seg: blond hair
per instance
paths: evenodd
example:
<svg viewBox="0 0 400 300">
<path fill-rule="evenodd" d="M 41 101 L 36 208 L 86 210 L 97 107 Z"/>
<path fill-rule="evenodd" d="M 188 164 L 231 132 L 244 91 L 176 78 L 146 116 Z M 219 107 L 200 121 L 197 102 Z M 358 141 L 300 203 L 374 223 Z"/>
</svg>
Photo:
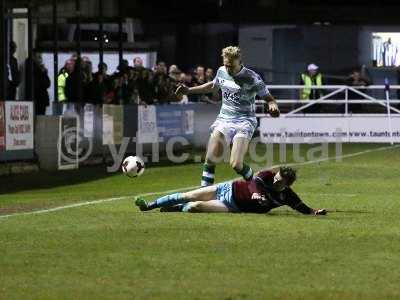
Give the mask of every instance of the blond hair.
<svg viewBox="0 0 400 300">
<path fill-rule="evenodd" d="M 229 46 L 222 49 L 222 56 L 223 58 L 232 59 L 241 59 L 241 51 L 239 47 L 235 46 Z"/>
</svg>

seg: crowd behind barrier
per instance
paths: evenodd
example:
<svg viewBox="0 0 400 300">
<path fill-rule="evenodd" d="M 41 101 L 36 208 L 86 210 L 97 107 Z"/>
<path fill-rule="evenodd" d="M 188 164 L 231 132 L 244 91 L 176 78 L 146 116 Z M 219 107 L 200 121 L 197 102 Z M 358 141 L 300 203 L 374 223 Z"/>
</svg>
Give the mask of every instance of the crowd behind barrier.
<svg viewBox="0 0 400 300">
<path fill-rule="evenodd" d="M 180 70 L 177 65 L 167 66 L 165 62 L 160 61 L 153 69 L 145 68 L 143 64 L 143 60 L 139 57 L 134 58 L 132 67 L 127 60 L 123 61 L 112 74 L 104 62 L 97 65 L 97 71 L 93 72 L 94 66 L 88 57 L 72 55 L 60 70 L 57 79 L 57 102 L 63 105 L 62 112 L 64 113 L 70 110 L 77 103 L 82 105 L 86 103 L 123 105 L 132 104 L 158 104 L 181 103 L 211 102 L 219 100 L 219 94 L 178 96 L 174 94 L 178 85 L 183 84 L 189 87 L 201 85 L 214 79 L 214 70 L 200 65 L 185 72 Z M 28 58 L 25 64 L 25 88 L 24 99 L 33 99 L 35 106 L 35 115 L 44 115 L 50 103 L 48 90 L 50 86 L 50 76 L 44 64 L 40 53 L 34 53 L 33 62 Z M 32 73 L 28 66 L 33 66 Z M 29 79 L 33 72 L 32 80 Z"/>
</svg>

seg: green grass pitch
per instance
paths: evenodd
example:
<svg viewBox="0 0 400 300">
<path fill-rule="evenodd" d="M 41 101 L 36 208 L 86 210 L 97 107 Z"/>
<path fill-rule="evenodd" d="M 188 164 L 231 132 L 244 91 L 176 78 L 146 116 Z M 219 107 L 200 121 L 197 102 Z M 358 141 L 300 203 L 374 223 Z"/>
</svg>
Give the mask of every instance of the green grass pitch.
<svg viewBox="0 0 400 300">
<path fill-rule="evenodd" d="M 132 197 L 139 194 L 159 192 L 198 185 L 201 171 L 200 164 L 150 166 L 141 178 L 131 179 L 120 174 L 107 174 L 104 167 L 88 167 L 77 171 L 29 174 L 0 178 L 0 226 L 0 299 L 400 299 L 400 148 L 391 148 L 345 158 L 340 162 L 333 160 L 297 166 L 299 179 L 293 186 L 305 202 L 316 208 L 326 208 L 329 212 L 327 217 L 303 216 L 287 208 L 278 209 L 267 215 L 245 214 L 225 214 L 141 213 L 133 205 Z M 126 196 L 132 196 L 109 202 L 63 209 L 46 213 L 21 215 L 22 212 L 36 211 L 89 201 Z M 217 167 L 217 182 L 232 179 L 237 175 L 225 164 Z M 344 154 L 379 148 L 383 145 L 343 145 Z M 17 214 L 9 218 L 4 215 Z M 292 161 L 288 150 L 288 160 Z M 275 163 L 279 163 L 276 153 Z"/>
</svg>

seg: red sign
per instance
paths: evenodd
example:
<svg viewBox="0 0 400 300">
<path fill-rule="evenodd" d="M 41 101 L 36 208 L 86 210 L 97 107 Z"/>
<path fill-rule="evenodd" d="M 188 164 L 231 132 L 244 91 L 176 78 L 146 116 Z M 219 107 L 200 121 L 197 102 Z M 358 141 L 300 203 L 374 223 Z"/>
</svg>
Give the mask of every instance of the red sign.
<svg viewBox="0 0 400 300">
<path fill-rule="evenodd" d="M 5 149 L 5 109 L 4 102 L 0 102 L 0 151 L 4 151 Z"/>
</svg>

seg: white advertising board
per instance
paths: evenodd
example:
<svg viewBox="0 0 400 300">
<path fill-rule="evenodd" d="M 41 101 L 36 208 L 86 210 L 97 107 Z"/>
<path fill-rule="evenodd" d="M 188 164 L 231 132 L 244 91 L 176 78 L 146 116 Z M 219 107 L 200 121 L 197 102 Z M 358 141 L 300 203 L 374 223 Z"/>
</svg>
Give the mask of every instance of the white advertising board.
<svg viewBox="0 0 400 300">
<path fill-rule="evenodd" d="M 158 143 L 158 135 L 156 115 L 156 107 L 153 105 L 139 105 L 138 108 L 138 143 Z"/>
<path fill-rule="evenodd" d="M 33 103 L 25 101 L 5 101 L 5 122 L 6 150 L 20 150 L 33 149 L 33 135 L 34 131 L 33 122 L 34 115 L 33 114 Z"/>
<path fill-rule="evenodd" d="M 400 142 L 400 116 L 393 115 L 391 121 L 392 134 L 390 131 L 389 121 L 386 115 L 379 116 L 323 117 L 292 117 L 272 119 L 273 118 L 262 118 L 260 121 L 260 133 L 261 141 L 265 143 L 313 143 L 330 142 L 334 143 L 339 142 L 368 143 L 389 143 L 392 141 L 396 143 Z"/>
</svg>

